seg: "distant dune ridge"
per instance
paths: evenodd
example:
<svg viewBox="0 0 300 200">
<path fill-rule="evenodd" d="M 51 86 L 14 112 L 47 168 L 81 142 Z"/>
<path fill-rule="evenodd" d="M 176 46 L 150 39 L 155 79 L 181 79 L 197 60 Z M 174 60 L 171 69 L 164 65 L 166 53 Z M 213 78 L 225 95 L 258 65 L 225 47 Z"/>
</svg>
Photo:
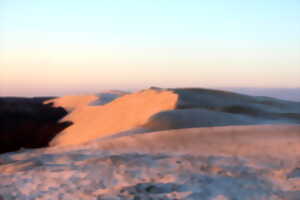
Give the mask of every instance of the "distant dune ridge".
<svg viewBox="0 0 300 200">
<path fill-rule="evenodd" d="M 56 106 L 61 106 L 70 111 L 70 114 L 65 117 L 62 121 L 71 121 L 73 124 L 58 135 L 51 142 L 51 146 L 62 145 L 73 145 L 87 142 L 97 138 L 102 138 L 116 136 L 171 129 L 199 127 L 238 125 L 273 124 L 281 124 L 285 123 L 294 124 L 300 123 L 300 103 L 266 97 L 259 97 L 243 95 L 224 91 L 195 88 L 167 89 L 155 88 L 151 88 L 130 94 L 115 91 L 100 94 L 97 96 L 83 96 L 63 97 L 48 101 L 45 103 L 52 103 Z"/>
<path fill-rule="evenodd" d="M 251 95 L 262 96 L 266 96 L 283 99 L 293 101 L 299 101 L 300 103 L 300 89 L 299 87 L 297 88 L 224 88 L 224 90 L 234 91 L 234 92 Z"/>
</svg>

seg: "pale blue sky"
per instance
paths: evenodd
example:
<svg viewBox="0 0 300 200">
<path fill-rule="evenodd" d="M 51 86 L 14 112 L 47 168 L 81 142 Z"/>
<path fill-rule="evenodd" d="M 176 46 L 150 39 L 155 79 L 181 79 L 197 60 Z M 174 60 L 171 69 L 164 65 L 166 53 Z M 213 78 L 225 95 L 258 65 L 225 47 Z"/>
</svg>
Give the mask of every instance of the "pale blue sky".
<svg viewBox="0 0 300 200">
<path fill-rule="evenodd" d="M 37 95 L 94 92 L 107 89 L 136 89 L 154 85 L 164 87 L 300 87 L 300 0 L 254 0 L 250 1 L 226 0 L 214 0 L 210 1 L 192 0 L 78 0 L 0 0 L 0 83 L 0 95 Z"/>
</svg>

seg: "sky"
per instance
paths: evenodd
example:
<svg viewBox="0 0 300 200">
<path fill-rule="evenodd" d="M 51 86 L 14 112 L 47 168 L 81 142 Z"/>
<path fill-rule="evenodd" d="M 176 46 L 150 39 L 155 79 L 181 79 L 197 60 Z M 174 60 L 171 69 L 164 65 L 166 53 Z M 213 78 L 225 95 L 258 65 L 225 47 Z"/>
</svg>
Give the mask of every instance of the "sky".
<svg viewBox="0 0 300 200">
<path fill-rule="evenodd" d="M 49 1 L 33 0 L 0 0 L 0 96 L 39 96 L 92 93 L 110 89 L 133 90 L 154 86 L 163 87 L 217 87 L 300 88 L 300 0 L 253 0 L 249 1 L 233 0 L 116 0 L 53 0 Z"/>
</svg>

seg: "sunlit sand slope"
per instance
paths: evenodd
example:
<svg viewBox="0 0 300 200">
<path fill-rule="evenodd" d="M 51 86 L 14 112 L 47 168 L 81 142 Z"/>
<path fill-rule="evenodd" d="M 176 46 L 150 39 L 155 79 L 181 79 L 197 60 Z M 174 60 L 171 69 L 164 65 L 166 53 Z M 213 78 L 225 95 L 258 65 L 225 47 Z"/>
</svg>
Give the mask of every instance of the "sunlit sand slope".
<svg viewBox="0 0 300 200">
<path fill-rule="evenodd" d="M 89 141 L 99 137 L 103 137 L 117 133 L 122 131 L 129 130 L 142 125 L 146 123 L 151 116 L 162 111 L 173 109 L 176 107 L 177 99 L 177 95 L 170 91 L 146 90 L 137 93 L 125 95 L 114 100 L 106 104 L 98 106 L 80 106 L 75 109 L 67 116 L 62 120 L 74 122 L 74 124 L 66 129 L 51 142 L 51 145 L 64 145 L 77 144 Z"/>
</svg>

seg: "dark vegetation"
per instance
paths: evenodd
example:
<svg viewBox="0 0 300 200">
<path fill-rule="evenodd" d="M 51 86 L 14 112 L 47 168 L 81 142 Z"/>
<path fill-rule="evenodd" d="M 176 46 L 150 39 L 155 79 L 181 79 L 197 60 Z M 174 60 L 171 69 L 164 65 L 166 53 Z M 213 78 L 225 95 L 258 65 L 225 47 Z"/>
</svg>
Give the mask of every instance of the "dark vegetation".
<svg viewBox="0 0 300 200">
<path fill-rule="evenodd" d="M 42 102 L 51 98 L 52 97 L 32 98 L 22 98 L 6 97 L 4 98 L 0 98 L 0 153 L 2 153 L 19 150 L 21 148 L 37 148 L 46 147 L 53 137 L 65 128 L 72 124 L 69 122 L 65 122 L 61 123 L 58 121 L 68 113 L 61 107 L 57 108 L 52 107 L 52 105 L 48 104 L 46 105 Z"/>
</svg>

